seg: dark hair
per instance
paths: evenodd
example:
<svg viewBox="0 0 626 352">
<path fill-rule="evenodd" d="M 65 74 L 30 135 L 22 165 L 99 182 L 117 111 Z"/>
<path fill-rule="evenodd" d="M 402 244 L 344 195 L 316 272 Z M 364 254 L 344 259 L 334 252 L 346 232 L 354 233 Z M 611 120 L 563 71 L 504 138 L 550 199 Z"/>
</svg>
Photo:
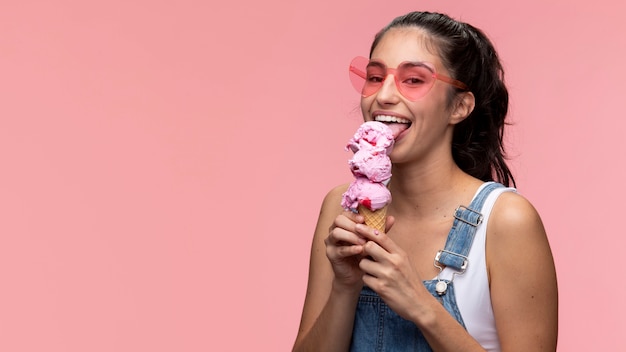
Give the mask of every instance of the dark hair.
<svg viewBox="0 0 626 352">
<path fill-rule="evenodd" d="M 508 92 L 504 82 L 504 72 L 495 49 L 490 41 L 482 31 L 468 24 L 455 20 L 444 14 L 425 12 L 413 12 L 398 17 L 377 33 L 371 46 L 370 55 L 388 30 L 394 28 L 410 27 L 422 29 L 430 36 L 444 65 L 457 80 L 464 82 L 475 97 L 475 107 L 471 114 L 454 128 L 452 147 L 453 158 L 459 167 L 469 174 L 484 181 L 491 181 L 495 180 L 508 186 L 515 183 L 513 176 L 505 161 L 506 155 L 503 143 L 504 126 L 508 108 Z"/>
</svg>

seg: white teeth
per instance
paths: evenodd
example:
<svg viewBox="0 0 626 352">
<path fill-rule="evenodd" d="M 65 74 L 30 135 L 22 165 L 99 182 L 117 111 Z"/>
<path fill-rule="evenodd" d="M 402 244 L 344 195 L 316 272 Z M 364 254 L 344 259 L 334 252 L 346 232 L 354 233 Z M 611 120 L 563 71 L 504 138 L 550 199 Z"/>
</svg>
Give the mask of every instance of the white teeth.
<svg viewBox="0 0 626 352">
<path fill-rule="evenodd" d="M 381 122 L 389 122 L 402 123 L 406 123 L 406 124 L 410 123 L 410 120 L 405 119 L 393 116 L 385 115 L 379 115 L 375 117 L 375 120 Z"/>
</svg>

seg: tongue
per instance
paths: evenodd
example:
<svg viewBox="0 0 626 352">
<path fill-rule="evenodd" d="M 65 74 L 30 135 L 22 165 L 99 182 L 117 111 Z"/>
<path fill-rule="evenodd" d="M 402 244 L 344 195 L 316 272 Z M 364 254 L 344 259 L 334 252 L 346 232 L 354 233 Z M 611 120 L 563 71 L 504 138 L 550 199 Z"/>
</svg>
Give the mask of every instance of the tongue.
<svg viewBox="0 0 626 352">
<path fill-rule="evenodd" d="M 408 129 L 409 125 L 410 124 L 398 123 L 388 123 L 387 126 L 391 129 L 393 133 L 394 139 L 398 137 L 398 135 L 407 129 Z"/>
</svg>

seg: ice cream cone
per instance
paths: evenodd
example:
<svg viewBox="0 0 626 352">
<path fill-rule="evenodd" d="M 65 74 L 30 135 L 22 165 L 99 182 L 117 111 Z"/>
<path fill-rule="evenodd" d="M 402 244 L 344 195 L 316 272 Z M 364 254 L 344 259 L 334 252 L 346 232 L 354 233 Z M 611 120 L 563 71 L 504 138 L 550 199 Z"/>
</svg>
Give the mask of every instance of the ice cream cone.
<svg viewBox="0 0 626 352">
<path fill-rule="evenodd" d="M 381 232 L 385 232 L 385 227 L 387 211 L 387 205 L 380 209 L 373 211 L 362 205 L 358 205 L 358 213 L 363 216 L 365 220 L 365 224 Z"/>
<path fill-rule="evenodd" d="M 381 232 L 385 232 L 387 208 L 392 199 L 387 185 L 391 176 L 392 163 L 389 157 L 394 144 L 394 135 L 392 129 L 384 123 L 376 121 L 367 121 L 362 124 L 348 144 L 346 149 L 355 153 L 348 163 L 355 178 L 342 196 L 341 206 L 345 209 L 355 210 L 365 218 L 365 224 Z"/>
</svg>

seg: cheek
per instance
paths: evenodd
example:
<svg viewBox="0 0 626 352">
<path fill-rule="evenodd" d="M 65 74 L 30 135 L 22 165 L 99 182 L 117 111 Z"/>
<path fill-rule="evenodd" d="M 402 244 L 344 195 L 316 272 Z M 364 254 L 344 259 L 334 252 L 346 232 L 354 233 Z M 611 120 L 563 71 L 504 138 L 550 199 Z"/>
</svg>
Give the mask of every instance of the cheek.
<svg viewBox="0 0 626 352">
<path fill-rule="evenodd" d="M 361 110 L 363 115 L 363 117 L 365 117 L 369 116 L 371 108 L 372 102 L 373 102 L 373 98 L 371 96 L 369 97 L 361 98 L 360 103 Z"/>
</svg>

